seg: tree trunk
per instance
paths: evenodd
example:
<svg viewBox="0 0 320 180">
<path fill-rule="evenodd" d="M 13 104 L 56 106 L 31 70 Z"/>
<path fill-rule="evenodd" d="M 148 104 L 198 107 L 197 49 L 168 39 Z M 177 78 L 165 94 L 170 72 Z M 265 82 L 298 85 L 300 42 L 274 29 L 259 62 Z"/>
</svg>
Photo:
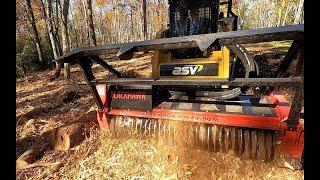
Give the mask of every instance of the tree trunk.
<svg viewBox="0 0 320 180">
<path fill-rule="evenodd" d="M 288 4 L 286 8 L 285 14 L 284 17 L 282 24 L 282 26 L 284 26 L 286 22 L 289 9 L 290 6 L 291 8 L 291 4 Z"/>
<path fill-rule="evenodd" d="M 27 11 L 28 19 L 29 20 L 32 27 L 33 34 L 36 45 L 39 61 L 40 62 L 43 69 L 45 69 L 47 67 L 47 63 L 44 61 L 43 56 L 43 51 L 40 42 L 40 40 L 34 16 L 30 0 L 26 0 L 26 7 Z"/>
<path fill-rule="evenodd" d="M 56 59 L 60 56 L 58 49 L 57 41 L 54 34 L 53 22 L 52 9 L 52 0 L 47 0 L 47 6 L 45 6 L 42 0 L 41 1 L 42 9 L 44 13 L 45 21 L 46 19 L 46 25 L 47 31 L 49 35 L 50 43 L 52 51 L 55 60 Z M 56 66 L 56 70 L 54 76 L 54 78 L 58 78 L 60 74 L 61 69 L 61 65 L 59 63 L 55 62 Z"/>
<path fill-rule="evenodd" d="M 143 0 L 143 28 L 144 40 L 147 40 L 147 26 L 146 11 L 146 0 Z"/>
<path fill-rule="evenodd" d="M 50 45 L 50 49 L 52 53 L 54 59 L 58 58 L 58 56 L 56 46 L 56 41 L 53 34 L 52 16 L 52 4 L 51 0 L 48 0 L 47 3 L 47 7 L 45 4 L 43 0 L 40 1 L 41 5 L 41 8 L 43 12 L 43 15 L 45 19 L 47 34 L 49 38 L 48 39 Z"/>
<path fill-rule="evenodd" d="M 16 63 L 16 68 L 22 72 L 23 77 L 26 77 L 26 69 L 24 63 L 22 61 L 22 55 L 20 55 L 20 59 L 19 63 L 20 61 L 20 65 L 19 67 Z"/>
<path fill-rule="evenodd" d="M 92 1 L 90 0 L 85 1 L 87 2 L 87 15 L 89 27 L 89 29 L 91 40 L 94 46 L 95 45 L 96 47 L 96 44 L 97 46 L 95 33 L 93 21 L 92 10 Z"/>
<path fill-rule="evenodd" d="M 85 0 L 80 1 L 82 2 L 83 10 L 84 10 L 84 14 L 86 22 L 86 30 L 87 34 L 86 43 L 88 47 L 90 44 L 90 39 L 89 41 L 90 35 L 89 24 L 87 14 L 87 9 L 86 11 L 87 7 L 86 9 L 86 3 L 84 3 Z"/>
<path fill-rule="evenodd" d="M 112 1 L 113 5 L 114 5 L 113 10 L 114 10 L 113 23 L 113 32 L 114 36 L 111 38 L 113 38 L 112 43 L 119 43 L 117 42 L 118 38 L 119 37 L 114 37 L 118 34 L 114 32 L 116 32 L 116 27 L 117 27 L 116 23 L 117 11 L 117 7 L 114 1 Z"/>
<path fill-rule="evenodd" d="M 281 6 L 279 10 L 278 19 L 277 26 L 280 26 L 282 14 L 282 10 L 283 10 L 285 4 L 285 0 L 283 0 Z"/>
<path fill-rule="evenodd" d="M 50 32 L 46 31 L 46 37 L 49 44 L 50 52 L 51 52 L 50 55 L 50 61 L 49 59 L 48 64 L 51 68 L 52 59 L 53 61 L 54 58 L 53 50 L 51 45 L 52 44 L 49 33 Z"/>
<path fill-rule="evenodd" d="M 120 27 L 121 23 L 120 22 L 120 18 L 121 10 L 119 10 L 121 9 L 117 10 L 116 22 L 117 22 L 117 32 L 116 30 L 117 34 L 118 43 L 122 43 L 122 39 L 121 36 L 122 38 L 121 34 L 123 33 L 120 33 L 121 29 Z M 118 8 L 118 5 L 117 6 Z"/>
<path fill-rule="evenodd" d="M 75 23 L 74 16 L 71 12 L 70 14 L 72 17 L 72 21 L 71 21 L 74 32 L 75 40 L 75 44 L 77 48 L 79 47 L 78 32 L 77 28 L 75 28 Z"/>
<path fill-rule="evenodd" d="M 63 54 L 61 44 L 61 40 L 58 32 L 60 31 L 60 20 L 58 19 L 62 19 L 61 16 L 61 7 L 60 0 L 54 0 L 56 1 L 56 5 L 55 10 L 56 16 L 54 19 L 53 17 L 52 24 L 54 28 L 53 31 L 54 35 L 54 39 L 55 38 L 57 43 L 56 44 L 58 52 L 59 55 Z M 60 8 L 60 12 L 59 10 Z"/>
<path fill-rule="evenodd" d="M 69 52 L 69 47 L 68 30 L 68 16 L 69 4 L 69 0 L 63 0 L 62 11 L 62 19 L 61 23 L 62 35 L 62 46 L 63 54 Z M 66 79 L 70 79 L 70 65 L 69 63 L 65 63 L 64 66 L 64 76 Z"/>
<path fill-rule="evenodd" d="M 104 38 L 103 23 L 102 16 L 102 12 L 100 9 L 99 16 L 99 22 L 98 29 L 100 36 L 101 37 L 97 39 L 100 39 L 100 44 L 103 44 L 104 42 Z"/>
<path fill-rule="evenodd" d="M 130 28 L 131 30 L 131 39 L 134 40 L 135 40 L 134 31 L 134 24 L 133 20 L 134 22 L 133 15 L 133 6 L 131 1 L 130 14 L 131 24 Z"/>
<path fill-rule="evenodd" d="M 26 77 L 26 69 L 24 65 L 24 64 L 19 65 L 21 66 L 16 65 L 16 68 L 20 71 L 21 71 L 23 77 Z"/>
<path fill-rule="evenodd" d="M 294 23 L 294 24 L 298 24 L 299 23 L 302 12 L 303 4 L 304 4 L 304 0 L 301 0 L 299 1 L 298 10 L 295 16 Z"/>
<path fill-rule="evenodd" d="M 55 0 L 56 2 L 55 10 L 56 18 L 55 16 L 56 21 L 57 22 L 53 21 L 56 29 L 56 32 L 59 32 L 59 17 L 61 14 L 59 11 L 59 7 L 61 10 L 60 0 Z"/>
<path fill-rule="evenodd" d="M 48 28 L 48 22 L 49 24 L 47 15 L 46 11 L 47 13 L 44 2 L 42 1 L 44 0 L 40 0 L 41 8 L 45 22 L 46 26 L 46 31 L 47 29 L 46 34 L 48 39 L 49 45 L 50 43 L 51 58 L 51 59 L 55 58 L 51 56 L 54 56 L 53 47 L 52 49 L 51 43 L 52 45 L 51 41 Z M 48 62 L 48 64 L 50 63 L 51 65 L 51 62 Z"/>
</svg>

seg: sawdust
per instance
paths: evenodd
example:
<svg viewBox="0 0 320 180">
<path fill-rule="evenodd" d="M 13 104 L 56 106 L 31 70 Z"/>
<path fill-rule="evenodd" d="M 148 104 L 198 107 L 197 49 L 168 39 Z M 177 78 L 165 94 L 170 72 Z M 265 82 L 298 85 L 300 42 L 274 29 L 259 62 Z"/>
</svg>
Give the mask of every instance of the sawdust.
<svg viewBox="0 0 320 180">
<path fill-rule="evenodd" d="M 15 170 L 17 179 L 304 179 L 304 171 L 293 171 L 279 167 L 273 163 L 262 163 L 250 160 L 246 160 L 228 154 L 214 153 L 205 150 L 185 148 L 185 139 L 191 139 L 184 136 L 189 129 L 182 124 L 176 126 L 180 128 L 174 140 L 179 146 L 171 146 L 156 136 L 140 137 L 133 133 L 125 134 L 104 134 L 98 130 L 96 123 L 85 129 L 84 140 L 66 151 L 52 151 L 49 143 L 50 133 L 56 128 L 78 121 L 90 121 L 95 122 L 94 102 L 82 76 L 79 67 L 72 67 L 72 81 L 65 81 L 62 77 L 57 80 L 50 82 L 48 77 L 53 74 L 53 71 L 47 71 L 24 78 L 18 79 L 16 83 L 16 106 L 16 155 L 17 159 L 25 152 L 31 149 L 38 149 L 41 153 L 32 161 L 28 163 L 20 162 L 19 166 L 28 167 Z M 147 77 L 151 74 L 150 58 L 151 54 L 144 56 L 139 56 L 132 60 L 119 62 L 115 67 L 122 72 L 133 71 L 132 75 Z M 112 75 L 95 65 L 94 70 L 99 78 Z M 77 96 L 68 96 L 68 90 L 74 91 Z M 115 65 L 115 61 L 111 60 L 110 64 Z M 68 100 L 64 102 L 66 96 Z"/>
</svg>

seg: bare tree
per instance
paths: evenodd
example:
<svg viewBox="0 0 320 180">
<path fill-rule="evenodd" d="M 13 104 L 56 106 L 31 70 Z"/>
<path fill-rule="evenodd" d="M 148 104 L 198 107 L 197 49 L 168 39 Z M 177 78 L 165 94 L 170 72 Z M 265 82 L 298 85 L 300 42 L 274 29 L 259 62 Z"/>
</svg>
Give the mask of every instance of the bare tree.
<svg viewBox="0 0 320 180">
<path fill-rule="evenodd" d="M 89 45 L 90 45 L 89 37 L 90 37 L 89 23 L 88 20 L 87 9 L 86 11 L 87 7 L 86 9 L 87 3 L 86 5 L 85 0 L 81 0 L 84 14 L 84 16 L 86 23 L 86 27 L 85 29 L 87 34 L 85 35 L 87 36 L 86 40 L 86 44 Z"/>
<path fill-rule="evenodd" d="M 46 4 L 44 0 L 39 1 L 41 2 L 42 9 L 44 16 L 46 24 L 47 32 L 49 36 L 49 40 L 54 59 L 56 59 L 60 56 L 58 48 L 57 40 L 55 35 L 54 34 L 53 20 L 52 11 L 52 0 L 47 0 Z M 61 70 L 61 64 L 60 64 L 57 62 L 55 62 L 56 68 L 55 75 L 54 73 L 55 78 L 58 78 L 60 74 Z"/>
<path fill-rule="evenodd" d="M 62 19 L 61 23 L 62 33 L 62 44 L 63 54 L 64 54 L 70 51 L 69 45 L 68 30 L 68 22 L 69 4 L 69 0 L 63 0 L 63 3 L 61 11 L 62 13 Z M 65 63 L 64 66 L 64 76 L 66 79 L 70 79 L 70 65 L 69 63 Z"/>
<path fill-rule="evenodd" d="M 147 26 L 146 11 L 146 0 L 143 0 L 143 28 L 144 40 L 147 40 Z"/>
<path fill-rule="evenodd" d="M 97 45 L 96 40 L 95 32 L 93 23 L 92 8 L 92 1 L 90 0 L 85 1 L 87 2 L 87 18 L 89 26 L 89 32 L 93 45 Z"/>
<path fill-rule="evenodd" d="M 45 0 L 40 0 L 42 15 L 43 13 L 43 18 L 45 21 L 47 31 L 46 32 L 46 36 L 50 45 L 50 50 L 52 55 L 54 54 L 53 51 L 53 49 L 51 45 L 52 44 L 51 41 L 48 29 L 48 20 L 47 16 L 44 2 L 43 1 Z M 51 56 L 50 59 L 51 59 L 55 58 Z M 49 61 L 48 64 L 50 63 Z"/>
<path fill-rule="evenodd" d="M 287 21 L 287 17 L 289 10 L 290 7 L 291 9 L 291 3 L 287 5 L 284 17 L 282 24 L 282 26 L 285 25 L 286 21 Z"/>
<path fill-rule="evenodd" d="M 45 69 L 47 67 L 47 63 L 44 61 L 43 56 L 43 51 L 40 42 L 39 34 L 37 29 L 35 20 L 34 15 L 31 4 L 30 0 L 26 0 L 26 2 L 25 6 L 27 11 L 28 19 L 32 27 L 32 30 L 36 46 L 38 55 L 39 61 L 41 64 L 43 69 Z"/>
<path fill-rule="evenodd" d="M 295 16 L 294 23 L 294 24 L 298 24 L 301 18 L 300 18 L 302 14 L 303 4 L 304 6 L 304 0 L 299 0 L 299 3 L 297 12 Z"/>
<path fill-rule="evenodd" d="M 75 25 L 75 18 L 73 14 L 74 12 L 74 11 L 73 9 L 70 13 L 71 19 L 72 19 L 70 28 L 72 32 L 72 29 L 75 37 L 75 46 L 78 47 L 79 47 L 78 34 L 78 30 Z M 71 38 L 71 34 L 73 33 L 68 33 L 70 34 L 70 38 Z M 72 45 L 71 47 L 73 48 Z"/>
<path fill-rule="evenodd" d="M 282 0 L 281 6 L 279 8 L 278 13 L 278 17 L 277 26 L 280 26 L 281 23 L 282 13 L 283 10 L 285 5 L 285 0 Z"/>
</svg>

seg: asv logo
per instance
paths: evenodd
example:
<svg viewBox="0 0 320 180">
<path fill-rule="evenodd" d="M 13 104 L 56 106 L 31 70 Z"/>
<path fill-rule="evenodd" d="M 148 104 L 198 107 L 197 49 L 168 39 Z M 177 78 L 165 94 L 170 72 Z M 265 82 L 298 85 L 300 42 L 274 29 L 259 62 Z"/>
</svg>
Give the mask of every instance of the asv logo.
<svg viewBox="0 0 320 180">
<path fill-rule="evenodd" d="M 172 72 L 173 75 L 195 75 L 195 73 L 201 71 L 203 69 L 203 65 L 185 65 L 182 67 L 174 67 L 174 70 Z"/>
</svg>

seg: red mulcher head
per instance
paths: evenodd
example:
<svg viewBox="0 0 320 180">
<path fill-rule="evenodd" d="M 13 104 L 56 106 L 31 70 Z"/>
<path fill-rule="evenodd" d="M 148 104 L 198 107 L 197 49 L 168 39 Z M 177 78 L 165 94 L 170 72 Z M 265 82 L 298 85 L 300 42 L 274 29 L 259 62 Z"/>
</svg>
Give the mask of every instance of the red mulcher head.
<svg viewBox="0 0 320 180">
<path fill-rule="evenodd" d="M 147 95 L 146 91 L 141 91 L 138 93 L 135 91 L 126 90 L 122 92 L 117 91 L 109 93 L 107 84 L 98 84 L 97 89 L 105 110 L 98 110 L 97 114 L 100 127 L 104 130 L 108 130 L 111 121 L 110 117 L 115 116 L 126 116 L 150 119 L 177 120 L 176 121 L 203 123 L 209 125 L 218 125 L 235 127 L 264 129 L 278 131 L 282 136 L 277 140 L 281 142 L 280 150 L 280 154 L 286 157 L 298 159 L 301 159 L 304 147 L 304 125 L 301 121 L 294 130 L 289 128 L 286 121 L 288 118 L 291 106 L 282 94 L 274 92 L 261 98 L 258 98 L 254 96 L 241 96 L 242 103 L 227 102 L 221 103 L 204 102 L 198 101 L 197 103 L 181 102 L 177 102 L 180 104 L 177 107 L 173 108 L 172 104 L 176 102 L 168 101 L 164 101 L 151 109 L 152 110 L 144 111 L 135 110 L 135 107 L 139 107 L 141 103 L 144 104 L 148 103 L 148 99 L 142 97 Z M 110 107 L 111 101 L 124 101 L 121 103 L 131 103 L 131 109 L 118 109 Z M 199 106 L 200 108 L 196 110 L 192 110 L 194 106 Z M 253 102 L 257 99 L 261 102 Z M 191 107 L 189 111 L 186 107 Z"/>
</svg>

